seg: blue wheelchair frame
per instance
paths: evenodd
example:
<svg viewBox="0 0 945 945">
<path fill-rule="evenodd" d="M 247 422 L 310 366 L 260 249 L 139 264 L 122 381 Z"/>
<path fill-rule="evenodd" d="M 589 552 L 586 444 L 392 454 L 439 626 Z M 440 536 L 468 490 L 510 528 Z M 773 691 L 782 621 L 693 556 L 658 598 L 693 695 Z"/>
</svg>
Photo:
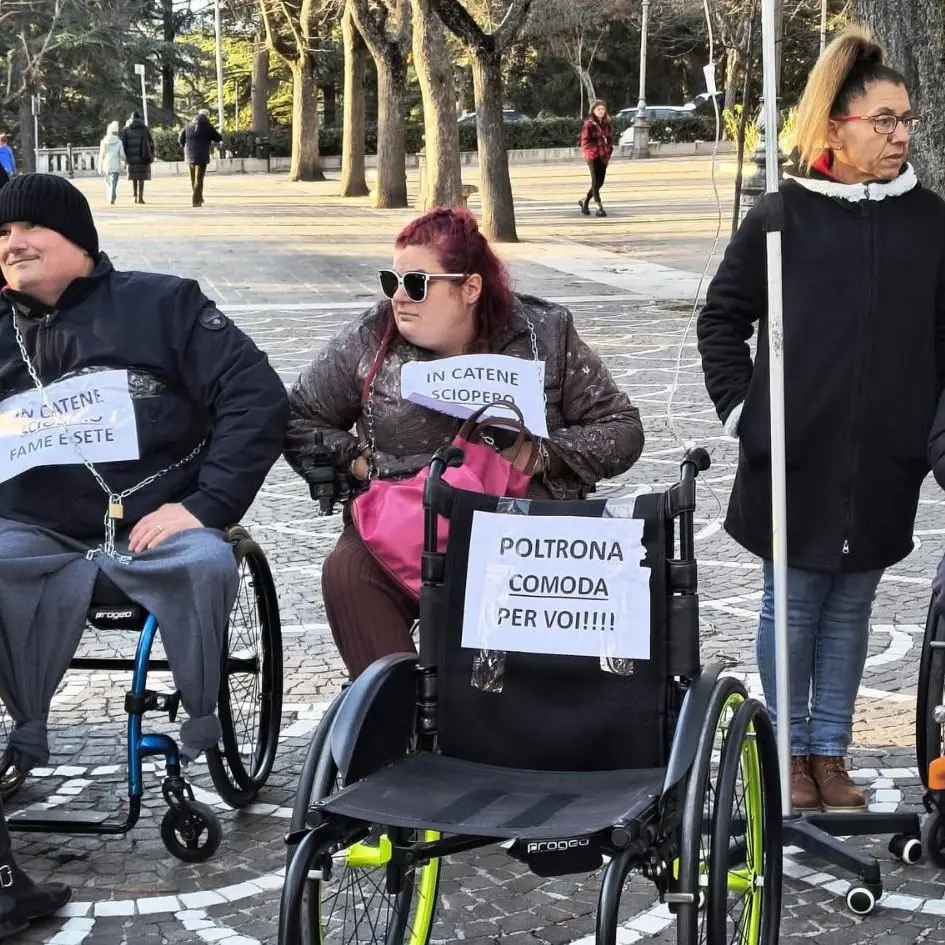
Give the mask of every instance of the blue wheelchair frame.
<svg viewBox="0 0 945 945">
<path fill-rule="evenodd" d="M 127 717 L 128 808 L 123 820 L 115 820 L 100 812 L 44 811 L 42 817 L 29 816 L 26 811 L 10 811 L 7 818 L 10 831 L 114 836 L 127 834 L 139 821 L 144 790 L 143 761 L 147 757 L 164 756 L 166 769 L 161 791 L 169 807 L 161 826 L 162 839 L 170 852 L 184 861 L 197 862 L 213 856 L 223 835 L 216 812 L 195 799 L 192 788 L 182 774 L 179 744 L 166 733 L 143 733 L 143 716 L 149 712 L 165 712 L 173 723 L 180 706 L 180 692 L 160 693 L 147 688 L 149 670 L 169 672 L 167 659 L 152 659 L 152 651 L 159 624 L 156 616 L 123 595 L 120 590 L 100 575 L 88 614 L 88 623 L 101 630 L 139 631 L 134 659 L 115 657 L 74 657 L 69 668 L 89 671 L 132 671 L 131 684 L 124 697 Z M 229 632 L 224 643 L 220 711 L 224 734 L 222 751 L 219 746 L 207 750 L 207 761 L 214 784 L 223 799 L 233 807 L 244 807 L 253 800 L 268 779 L 278 744 L 282 697 L 282 649 L 278 604 L 270 570 L 261 550 L 241 526 L 233 526 L 228 533 L 238 565 L 248 564 L 250 581 L 255 593 L 254 609 L 262 627 L 258 650 L 253 656 L 236 658 L 229 655 Z M 231 757 L 233 720 L 226 687 L 232 674 L 261 674 L 260 713 L 256 733 L 256 747 L 250 767 Z"/>
</svg>

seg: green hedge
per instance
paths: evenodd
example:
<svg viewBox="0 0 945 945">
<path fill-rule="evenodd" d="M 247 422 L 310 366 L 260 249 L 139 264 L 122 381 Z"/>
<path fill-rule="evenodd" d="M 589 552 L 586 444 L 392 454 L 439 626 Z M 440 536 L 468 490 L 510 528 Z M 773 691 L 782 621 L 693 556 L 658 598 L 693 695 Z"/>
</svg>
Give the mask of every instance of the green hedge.
<svg viewBox="0 0 945 945">
<path fill-rule="evenodd" d="M 575 118 L 552 118 L 505 125 L 506 147 L 511 150 L 569 147 L 578 147 L 582 121 Z M 694 116 L 671 122 L 654 122 L 651 126 L 651 139 L 655 141 L 677 142 L 714 141 L 715 123 L 712 117 Z M 178 144 L 179 131 L 174 129 L 155 129 L 153 133 L 157 157 L 162 160 L 178 161 L 183 159 L 183 150 Z M 256 137 L 250 130 L 226 134 L 226 147 L 237 157 L 254 157 L 256 152 Z M 319 128 L 319 146 L 321 154 L 327 156 L 341 155 L 342 129 L 338 127 Z M 272 156 L 289 156 L 291 148 L 291 129 L 285 126 L 273 126 L 269 137 Z M 409 122 L 406 131 L 406 148 L 408 153 L 417 153 L 423 146 L 423 128 L 421 123 Z M 461 151 L 475 151 L 478 144 L 475 125 L 464 125 L 459 128 Z M 377 124 L 369 124 L 366 129 L 366 149 L 369 154 L 377 153 Z M 614 128 L 615 142 L 631 122 L 619 119 Z"/>
</svg>

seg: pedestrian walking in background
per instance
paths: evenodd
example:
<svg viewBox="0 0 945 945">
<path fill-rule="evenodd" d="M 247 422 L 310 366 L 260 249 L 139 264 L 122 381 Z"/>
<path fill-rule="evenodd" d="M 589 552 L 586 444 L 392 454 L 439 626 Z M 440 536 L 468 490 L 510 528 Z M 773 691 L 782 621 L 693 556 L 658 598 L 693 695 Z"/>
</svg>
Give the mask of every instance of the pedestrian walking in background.
<svg viewBox="0 0 945 945">
<path fill-rule="evenodd" d="M 118 121 L 112 121 L 107 127 L 106 136 L 101 140 L 99 155 L 99 171 L 106 179 L 106 195 L 113 206 L 116 201 L 119 176 L 123 165 L 126 161 L 125 151 L 119 133 L 119 125 Z"/>
<path fill-rule="evenodd" d="M 0 134 L 0 166 L 6 173 L 8 179 L 13 177 L 16 172 L 16 164 L 15 157 L 11 148 L 6 134 Z"/>
<path fill-rule="evenodd" d="M 128 179 L 132 181 L 135 204 L 144 204 L 145 182 L 151 179 L 151 168 L 154 158 L 154 143 L 149 129 L 142 119 L 139 113 L 134 111 L 120 134 L 128 170 Z"/>
<path fill-rule="evenodd" d="M 185 150 L 185 159 L 189 166 L 192 191 L 192 206 L 197 207 L 202 206 L 204 202 L 203 192 L 206 169 L 209 162 L 212 143 L 222 142 L 222 135 L 211 123 L 208 110 L 203 109 L 180 132 L 179 143 Z"/>
<path fill-rule="evenodd" d="M 578 203 L 584 216 L 590 216 L 589 204 L 592 198 L 597 205 L 597 217 L 606 217 L 607 215 L 602 205 L 600 191 L 604 183 L 613 148 L 612 124 L 605 103 L 596 99 L 591 106 L 589 114 L 583 126 L 581 134 L 581 149 L 590 171 L 591 185 L 585 198 Z"/>
</svg>

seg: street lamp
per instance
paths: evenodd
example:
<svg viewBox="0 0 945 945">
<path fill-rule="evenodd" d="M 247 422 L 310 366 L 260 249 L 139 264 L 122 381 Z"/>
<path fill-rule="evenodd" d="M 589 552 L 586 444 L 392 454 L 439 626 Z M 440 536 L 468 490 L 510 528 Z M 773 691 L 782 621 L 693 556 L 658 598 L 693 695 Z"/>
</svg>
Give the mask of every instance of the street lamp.
<svg viewBox="0 0 945 945">
<path fill-rule="evenodd" d="M 148 110 L 146 93 L 145 68 L 144 64 L 139 63 L 134 66 L 135 74 L 140 77 L 141 87 L 141 93 L 143 112 L 143 118 L 145 125 L 148 125 Z"/>
<path fill-rule="evenodd" d="M 649 9 L 651 0 L 642 0 L 642 19 L 638 111 L 633 123 L 633 143 L 632 158 L 637 159 L 649 157 L 649 123 L 647 119 L 646 103 L 645 99 Z"/>
</svg>

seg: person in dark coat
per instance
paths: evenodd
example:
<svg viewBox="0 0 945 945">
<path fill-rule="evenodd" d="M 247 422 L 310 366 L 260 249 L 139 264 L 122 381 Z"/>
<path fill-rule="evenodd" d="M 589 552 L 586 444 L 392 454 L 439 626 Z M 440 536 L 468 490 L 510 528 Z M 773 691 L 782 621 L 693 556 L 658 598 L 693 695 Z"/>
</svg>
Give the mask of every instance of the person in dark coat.
<svg viewBox="0 0 945 945">
<path fill-rule="evenodd" d="M 210 160 L 211 147 L 213 143 L 222 141 L 222 135 L 210 122 L 209 111 L 205 109 L 199 112 L 197 116 L 182 129 L 179 136 L 179 143 L 185 150 L 185 159 L 189 166 L 192 191 L 192 206 L 198 207 L 203 205 L 203 189 L 206 170 Z"/>
<path fill-rule="evenodd" d="M 151 179 L 151 168 L 154 158 L 154 145 L 151 133 L 138 112 L 134 111 L 120 135 L 125 154 L 128 171 L 128 179 L 132 182 L 135 204 L 145 204 L 144 196 L 145 182 Z"/>
<path fill-rule="evenodd" d="M 795 810 L 865 810 L 866 799 L 843 768 L 851 736 L 854 705 L 866 658 L 872 603 L 884 570 L 910 554 L 920 488 L 929 468 L 926 448 L 935 411 L 945 380 L 945 202 L 920 184 L 907 159 L 910 137 L 919 126 L 903 75 L 884 64 L 882 51 L 862 29 L 850 28 L 832 42 L 814 68 L 799 106 L 794 168 L 779 191 L 783 205 L 783 335 L 786 436 L 789 667 L 791 688 L 792 800 Z M 766 204 L 748 213 L 710 286 L 697 328 L 706 386 L 727 432 L 739 438 L 739 462 L 724 527 L 739 544 L 763 560 L 764 587 L 757 641 L 758 664 L 769 709 L 776 711 L 773 596 L 770 416 L 766 270 Z M 758 342 L 754 364 L 747 343 L 758 324 Z"/>
<path fill-rule="evenodd" d="M 590 173 L 591 186 L 583 200 L 578 202 L 582 213 L 586 216 L 590 214 L 589 204 L 592 198 L 597 205 L 597 217 L 606 217 L 606 213 L 602 205 L 600 190 L 603 186 L 607 170 L 613 151 L 613 138 L 611 121 L 604 101 L 598 100 L 593 102 L 588 117 L 584 123 L 581 134 L 581 148 Z"/>
</svg>

